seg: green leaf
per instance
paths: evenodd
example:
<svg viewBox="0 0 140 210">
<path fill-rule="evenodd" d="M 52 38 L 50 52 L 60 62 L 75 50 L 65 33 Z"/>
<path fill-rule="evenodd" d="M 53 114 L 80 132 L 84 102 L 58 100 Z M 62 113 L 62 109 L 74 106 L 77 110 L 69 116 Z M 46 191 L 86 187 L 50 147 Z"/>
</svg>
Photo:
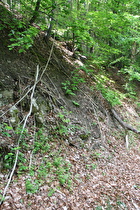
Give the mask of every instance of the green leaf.
<svg viewBox="0 0 140 210">
<path fill-rule="evenodd" d="M 72 101 L 75 106 L 80 106 L 80 104 L 78 102 L 74 101 Z"/>
</svg>

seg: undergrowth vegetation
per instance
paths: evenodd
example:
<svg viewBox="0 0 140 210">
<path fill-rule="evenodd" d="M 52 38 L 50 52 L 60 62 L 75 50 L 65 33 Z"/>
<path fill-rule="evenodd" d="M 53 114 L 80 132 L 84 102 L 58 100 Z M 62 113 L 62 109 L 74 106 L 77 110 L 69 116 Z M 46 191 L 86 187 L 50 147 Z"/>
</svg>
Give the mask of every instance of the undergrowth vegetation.
<svg viewBox="0 0 140 210">
<path fill-rule="evenodd" d="M 72 73 L 72 75 L 70 79 L 65 81 L 65 82 L 60 83 L 62 84 L 62 89 L 66 90 L 65 91 L 65 94 L 68 95 L 76 95 L 76 91 L 80 89 L 79 88 L 80 84 L 85 83 L 85 79 L 81 77 L 80 76 L 77 72 L 79 70 L 74 70 Z"/>
<path fill-rule="evenodd" d="M 13 146 L 6 154 L 2 153 L 0 158 L 3 158 L 3 170 L 11 170 L 14 164 L 16 152 L 18 148 L 20 151 L 18 159 L 18 163 L 16 172 L 19 176 L 23 174 L 28 177 L 25 182 L 26 190 L 27 193 L 34 193 L 38 191 L 40 186 L 46 183 L 48 184 L 54 182 L 52 181 L 57 181 L 58 183 L 56 187 L 60 188 L 59 187 L 63 186 L 70 189 L 72 184 L 70 171 L 71 165 L 68 161 L 65 160 L 61 153 L 61 148 L 56 148 L 56 140 L 50 138 L 44 134 L 44 129 L 40 129 L 36 132 L 35 136 L 31 136 L 27 131 L 23 138 L 19 148 Z M 17 131 L 13 131 L 13 128 L 5 124 L 1 126 L 1 130 L 3 137 L 7 136 L 13 138 L 17 133 Z M 60 130 L 59 134 L 63 135 L 64 132 Z M 55 188 L 54 191 L 55 193 Z M 50 192 L 49 195 L 50 197 Z"/>
<path fill-rule="evenodd" d="M 48 131 L 46 132 L 46 127 L 40 128 L 32 127 L 28 127 L 23 133 L 23 137 L 19 147 L 18 148 L 13 145 L 13 147 L 8 149 L 7 154 L 3 154 L 4 161 L 3 162 L 3 167 L 2 171 L 6 173 L 12 169 L 15 160 L 16 150 L 19 149 L 20 151 L 18 159 L 18 162 L 14 177 L 15 177 L 14 182 L 15 183 L 22 179 L 22 183 L 25 187 L 26 194 L 31 196 L 36 194 L 40 194 L 44 187 L 48 198 L 61 191 L 67 190 L 68 194 L 72 195 L 73 191 L 77 185 L 77 183 L 90 183 L 90 180 L 95 179 L 98 177 L 96 173 L 100 172 L 102 177 L 101 184 L 102 184 L 104 179 L 106 179 L 107 175 L 107 171 L 102 168 L 102 166 L 99 168 L 100 163 L 108 160 L 111 164 L 117 148 L 114 144 L 114 148 L 108 156 L 104 157 L 105 153 L 104 148 L 98 150 L 82 150 L 78 152 L 74 151 L 74 155 L 69 158 L 65 151 L 68 146 L 66 143 L 66 139 L 71 133 L 81 129 L 79 126 L 72 125 L 71 121 L 68 117 L 70 113 L 63 108 L 62 108 L 60 112 L 54 118 L 58 120 L 50 126 L 50 130 L 48 126 Z M 126 202 L 124 202 L 120 196 L 116 196 L 115 201 L 112 202 L 112 198 L 110 196 L 110 187 L 108 192 L 105 196 L 105 200 L 103 204 L 101 197 L 101 201 L 97 201 L 94 203 L 95 209 L 103 209 L 104 204 L 107 209 L 118 208 L 127 209 Z M 7 137 L 8 138 L 14 139 L 14 137 L 20 134 L 21 128 L 14 129 L 6 123 L 1 125 L 1 130 L 3 138 Z M 135 143 L 132 135 L 130 141 L 131 146 L 134 146 Z M 108 140 L 108 144 L 111 145 L 113 142 Z M 75 162 L 80 162 L 79 166 L 74 164 L 78 164 Z M 114 135 L 115 136 L 119 135 L 116 132 Z M 104 191 L 104 186 L 100 186 Z M 80 172 L 81 166 L 83 173 Z M 87 151 L 89 153 L 87 157 L 87 155 Z M 96 184 L 98 187 L 99 183 Z M 106 185 L 108 183 L 105 181 Z"/>
<path fill-rule="evenodd" d="M 56 187 L 53 189 L 49 189 L 48 196 L 50 196 L 55 192 L 55 188 L 58 189 L 62 187 L 72 191 L 72 178 L 71 169 L 72 165 L 69 161 L 65 160 L 65 156 L 63 153 L 65 142 L 67 146 L 68 144 L 67 139 L 78 130 L 80 131 L 82 128 L 77 125 L 73 125 L 68 117 L 71 112 L 69 112 L 62 107 L 61 106 L 61 110 L 55 117 L 55 123 L 50 124 L 46 132 L 44 127 L 40 128 L 33 127 L 29 127 L 23 131 L 21 127 L 14 128 L 6 123 L 1 124 L 0 127 L 3 138 L 7 138 L 11 139 L 11 145 L 5 152 L 2 147 L 0 149 L 2 152 L 0 157 L 2 161 L 2 166 L 1 170 L 6 172 L 8 170 L 12 170 L 15 161 L 16 155 L 16 151 L 19 150 L 18 160 L 17 165 L 16 173 L 19 178 L 23 173 L 26 178 L 25 181 L 26 193 L 35 193 L 39 190 L 41 186 L 47 184 L 48 186 L 52 184 L 50 183 L 56 182 Z M 19 146 L 15 146 L 18 139 L 21 134 L 22 131 L 22 137 Z M 93 164 L 92 169 L 97 168 Z M 60 144 L 58 148 L 58 143 Z"/>
<path fill-rule="evenodd" d="M 27 194 L 33 194 L 38 192 L 42 186 L 47 184 L 48 188 L 48 196 L 52 196 L 57 190 L 63 187 L 71 191 L 73 188 L 73 179 L 76 179 L 77 174 L 73 175 L 71 170 L 74 166 L 66 158 L 66 154 L 62 153 L 68 145 L 74 146 L 75 147 L 73 143 L 68 141 L 73 137 L 77 139 L 78 135 L 81 140 L 79 144 L 79 148 L 86 148 L 84 144 L 88 138 L 92 134 L 88 131 L 86 131 L 81 126 L 77 124 L 73 124 L 70 118 L 72 112 L 67 110 L 62 106 L 58 113 L 53 116 L 53 122 L 51 117 L 47 127 L 38 128 L 34 126 L 29 127 L 23 131 L 21 126 L 14 128 L 6 123 L 2 123 L 0 127 L 3 139 L 8 138 L 11 143 L 10 148 L 7 147 L 7 151 L 4 151 L 2 147 L 0 148 L 2 152 L 0 157 L 3 161 L 3 167 L 0 169 L 4 172 L 7 172 L 7 170 L 12 170 L 15 161 L 16 155 L 17 150 L 19 150 L 18 160 L 17 164 L 16 173 L 17 179 L 24 175 L 25 179 L 24 181 Z M 91 160 L 88 164 L 85 164 L 85 170 L 88 171 L 87 174 L 86 179 L 90 179 L 90 171 L 94 170 L 98 167 L 97 163 L 92 163 L 91 161 L 100 159 L 102 153 L 91 151 Z M 21 140 L 19 146 L 16 146 L 18 139 L 22 133 Z M 56 183 L 54 188 L 51 187 L 54 182 Z M 97 122 L 92 125 L 97 127 Z M 73 103 L 77 103 L 74 100 Z"/>
</svg>

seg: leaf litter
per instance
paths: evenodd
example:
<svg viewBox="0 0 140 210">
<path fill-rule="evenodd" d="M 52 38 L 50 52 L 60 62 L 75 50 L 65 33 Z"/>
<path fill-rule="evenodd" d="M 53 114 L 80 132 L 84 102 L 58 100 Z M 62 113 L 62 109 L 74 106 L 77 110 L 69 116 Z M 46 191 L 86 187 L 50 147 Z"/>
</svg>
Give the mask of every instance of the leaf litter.
<svg viewBox="0 0 140 210">
<path fill-rule="evenodd" d="M 95 149 L 97 150 L 80 149 L 64 144 L 60 145 L 57 141 L 54 149 L 54 153 L 58 152 L 58 148 L 62 150 L 58 155 L 71 164 L 70 173 L 71 175 L 72 185 L 69 190 L 64 186 L 59 186 L 58 180 L 53 179 L 50 183 L 50 177 L 46 176 L 46 180 L 42 184 L 35 193 L 27 193 L 25 182 L 29 175 L 27 173 L 19 175 L 15 174 L 7 194 L 5 200 L 1 206 L 1 209 L 9 210 L 18 209 L 27 209 L 31 210 L 38 209 L 63 209 L 71 210 L 86 209 L 126 209 L 131 210 L 140 208 L 140 146 L 140 142 L 137 140 L 136 145 L 127 150 L 126 150 L 124 146 L 112 139 L 111 145 L 108 150 L 106 149 Z M 35 157 L 36 165 L 36 171 L 39 166 L 43 157 L 48 154 L 45 154 L 39 154 Z M 1 193 L 7 178 L 1 174 Z M 38 179 L 37 174 L 35 172 L 33 179 Z M 99 156 L 95 158 L 95 154 L 100 154 Z M 53 173 L 49 175 L 53 177 Z"/>
</svg>

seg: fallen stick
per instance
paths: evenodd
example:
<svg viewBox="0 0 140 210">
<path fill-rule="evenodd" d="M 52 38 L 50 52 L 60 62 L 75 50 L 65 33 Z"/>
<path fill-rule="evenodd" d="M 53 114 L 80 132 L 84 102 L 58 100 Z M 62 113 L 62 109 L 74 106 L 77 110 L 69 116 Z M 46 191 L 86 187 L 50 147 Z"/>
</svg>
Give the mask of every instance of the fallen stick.
<svg viewBox="0 0 140 210">
<path fill-rule="evenodd" d="M 140 131 L 137 130 L 130 125 L 124 122 L 123 121 L 118 115 L 114 109 L 111 109 L 111 111 L 116 120 L 120 123 L 123 128 L 126 129 L 133 131 L 135 133 L 140 134 Z"/>
</svg>

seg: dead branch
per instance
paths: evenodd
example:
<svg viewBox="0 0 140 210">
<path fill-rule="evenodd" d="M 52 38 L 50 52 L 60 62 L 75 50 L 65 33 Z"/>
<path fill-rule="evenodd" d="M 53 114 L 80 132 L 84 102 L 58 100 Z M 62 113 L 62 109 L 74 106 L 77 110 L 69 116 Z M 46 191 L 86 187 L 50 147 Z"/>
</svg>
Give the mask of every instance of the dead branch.
<svg viewBox="0 0 140 210">
<path fill-rule="evenodd" d="M 111 109 L 111 111 L 116 120 L 117 120 L 124 129 L 130 130 L 134 132 L 135 133 L 140 134 L 140 131 L 137 130 L 130 125 L 129 125 L 126 123 L 122 121 L 122 120 L 118 115 L 114 109 Z"/>
<path fill-rule="evenodd" d="M 39 71 L 39 66 L 37 66 L 37 68 L 35 80 L 34 85 L 32 90 L 31 99 L 30 109 L 25 119 L 20 135 L 18 140 L 17 147 L 18 149 L 19 147 L 19 146 L 22 136 L 23 133 L 28 119 L 32 112 L 33 100 L 34 93 L 37 83 Z M 14 165 L 10 174 L 10 176 L 6 185 L 4 189 L 4 190 L 1 201 L 0 200 L 0 205 L 2 204 L 6 194 L 11 181 L 16 168 L 17 163 L 19 154 L 19 149 L 16 150 L 16 155 Z"/>
<path fill-rule="evenodd" d="M 36 131 L 35 126 L 36 128 L 35 115 L 34 118 L 34 129 L 33 140 L 33 144 L 34 146 L 35 139 L 35 135 Z M 32 150 L 30 155 L 29 166 L 29 171 L 31 168 L 33 155 L 33 150 Z"/>
</svg>

